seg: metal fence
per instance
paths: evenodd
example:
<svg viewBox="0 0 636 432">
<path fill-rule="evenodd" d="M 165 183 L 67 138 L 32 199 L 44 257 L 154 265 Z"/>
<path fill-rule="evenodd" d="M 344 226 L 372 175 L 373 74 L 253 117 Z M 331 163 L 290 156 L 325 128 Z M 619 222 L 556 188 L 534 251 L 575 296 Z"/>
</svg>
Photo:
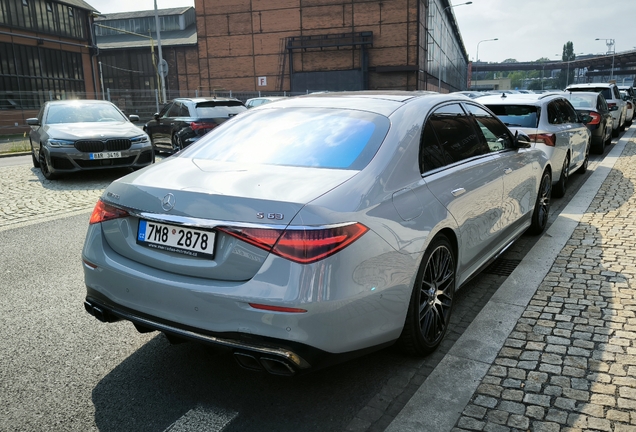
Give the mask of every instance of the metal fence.
<svg viewBox="0 0 636 432">
<path fill-rule="evenodd" d="M 106 88 L 103 94 L 88 93 L 45 91 L 28 92 L 8 91 L 0 92 L 0 135 L 15 133 L 20 133 L 28 128 L 26 124 L 26 118 L 35 117 L 44 102 L 56 100 L 89 99 L 104 99 L 110 101 L 116 105 L 127 115 L 135 114 L 139 116 L 142 123 L 151 119 L 154 113 L 159 112 L 164 103 L 161 99 L 161 93 L 157 90 L 132 90 L 112 89 Z M 225 97 L 238 99 L 244 102 L 250 98 L 265 96 L 292 96 L 313 93 L 309 90 L 302 93 L 278 92 L 235 92 L 231 90 L 224 91 L 194 90 L 192 91 L 167 91 L 167 100 L 182 97 Z"/>
</svg>

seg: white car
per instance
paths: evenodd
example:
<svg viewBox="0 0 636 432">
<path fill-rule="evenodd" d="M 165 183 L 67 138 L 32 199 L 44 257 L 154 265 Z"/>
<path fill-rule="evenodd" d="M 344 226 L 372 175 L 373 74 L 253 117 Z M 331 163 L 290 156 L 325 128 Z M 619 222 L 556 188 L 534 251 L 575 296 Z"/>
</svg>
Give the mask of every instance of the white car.
<svg viewBox="0 0 636 432">
<path fill-rule="evenodd" d="M 633 100 L 627 91 L 621 90 L 620 93 L 623 99 L 626 103 L 626 111 L 627 113 L 626 118 L 626 122 L 625 122 L 627 127 L 631 126 L 633 120 L 634 112 L 634 104 Z"/>
<path fill-rule="evenodd" d="M 551 166 L 544 152 L 533 148 L 525 134 L 514 135 L 482 105 L 464 96 L 422 92 L 380 92 L 329 93 L 289 98 L 249 110 L 223 123 L 192 145 L 161 163 L 113 182 L 103 194 L 92 215 L 82 256 L 87 290 L 85 309 L 102 322 L 131 321 L 139 331 L 162 331 L 170 341 L 193 340 L 229 348 L 241 366 L 281 375 L 301 373 L 396 343 L 407 353 L 426 356 L 440 344 L 448 327 L 456 289 L 465 284 L 524 232 L 539 234 L 546 228 L 550 206 Z"/>
<path fill-rule="evenodd" d="M 612 83 L 586 83 L 584 84 L 574 84 L 567 87 L 565 91 L 574 92 L 580 91 L 587 92 L 598 92 L 602 93 L 606 100 L 614 119 L 612 137 L 618 137 L 620 131 L 624 130 L 626 126 L 627 110 L 627 103 L 624 101 L 616 84 Z"/>
<path fill-rule="evenodd" d="M 591 143 L 591 135 L 585 124 L 592 119 L 588 116 L 579 116 L 571 104 L 563 95 L 558 93 L 538 94 L 515 94 L 507 95 L 505 93 L 500 96 L 493 95 L 479 98 L 479 102 L 485 105 L 507 125 L 512 130 L 520 130 L 527 134 L 535 144 L 536 148 L 541 148 L 550 159 L 553 171 L 553 196 L 562 197 L 565 193 L 567 181 L 571 173 L 577 171 L 583 173 L 587 170 L 588 160 Z"/>
</svg>

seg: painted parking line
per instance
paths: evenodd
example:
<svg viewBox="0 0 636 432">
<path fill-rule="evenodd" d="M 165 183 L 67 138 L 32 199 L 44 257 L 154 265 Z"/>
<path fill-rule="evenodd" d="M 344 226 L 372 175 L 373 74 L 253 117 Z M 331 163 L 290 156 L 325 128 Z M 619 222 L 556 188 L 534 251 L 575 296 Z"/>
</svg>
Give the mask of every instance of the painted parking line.
<svg viewBox="0 0 636 432">
<path fill-rule="evenodd" d="M 217 408 L 198 406 L 189 411 L 167 428 L 163 432 L 220 432 L 239 415 L 237 412 L 230 412 Z"/>
</svg>

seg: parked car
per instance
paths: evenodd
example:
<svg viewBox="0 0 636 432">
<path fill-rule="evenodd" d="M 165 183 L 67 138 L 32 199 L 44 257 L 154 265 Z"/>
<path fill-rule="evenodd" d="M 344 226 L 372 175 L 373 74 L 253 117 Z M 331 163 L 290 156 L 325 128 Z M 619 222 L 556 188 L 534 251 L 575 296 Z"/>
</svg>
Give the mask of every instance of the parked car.
<svg viewBox="0 0 636 432">
<path fill-rule="evenodd" d="M 496 96 L 487 96 L 480 98 L 479 102 L 485 105 L 509 127 L 514 130 L 522 131 L 528 135 L 537 147 L 545 152 L 551 162 L 553 173 L 553 192 L 556 197 L 561 197 L 565 194 L 568 177 L 573 172 L 584 173 L 587 169 L 591 139 L 590 133 L 585 123 L 592 121 L 591 117 L 580 117 L 570 103 L 562 94 L 548 93 L 531 95 L 525 94 L 516 94 Z"/>
<path fill-rule="evenodd" d="M 29 135 L 33 167 L 40 168 L 45 178 L 52 180 L 64 174 L 86 170 L 129 167 L 137 170 L 154 163 L 154 153 L 148 136 L 130 121 L 139 121 L 138 116 L 132 115 L 127 118 L 112 102 L 96 100 L 45 101 L 36 118 L 28 118 L 26 123 L 32 127 Z"/>
<path fill-rule="evenodd" d="M 631 126 L 633 119 L 635 106 L 634 105 L 634 99 L 630 96 L 628 92 L 621 90 L 620 93 L 623 99 L 626 103 L 626 117 L 625 126 L 627 127 Z"/>
<path fill-rule="evenodd" d="M 200 98 L 177 98 L 165 105 L 159 113 L 155 113 L 152 120 L 146 123 L 144 129 L 148 134 L 156 151 L 174 153 L 188 146 L 225 121 L 247 109 L 242 102 L 236 99 L 216 97 L 202 97 Z"/>
<path fill-rule="evenodd" d="M 278 100 L 282 99 L 285 97 L 280 97 L 262 96 L 264 97 L 259 97 L 247 99 L 245 105 L 248 109 L 265 104 Z"/>
<path fill-rule="evenodd" d="M 189 339 L 229 347 L 242 366 L 289 376 L 397 343 L 407 352 L 423 356 L 438 347 L 448 328 L 455 293 L 523 232 L 542 233 L 548 221 L 552 170 L 544 151 L 531 148 L 527 135 L 515 135 L 481 105 L 465 97 L 427 92 L 342 92 L 291 98 L 254 108 L 217 128 L 192 146 L 148 170 L 125 177 L 107 187 L 92 215 L 82 255 L 87 290 L 85 309 L 104 323 L 128 319 L 141 331 L 159 330 L 171 340 Z"/>
<path fill-rule="evenodd" d="M 588 115 L 592 117 L 592 120 L 586 124 L 591 134 L 591 150 L 598 154 L 604 154 L 605 146 L 611 144 L 612 130 L 613 120 L 605 99 L 601 93 L 589 92 L 574 92 L 576 93 L 565 92 L 564 95 L 571 103 L 579 115 Z"/>
<path fill-rule="evenodd" d="M 583 84 L 574 84 L 567 87 L 565 91 L 576 92 L 600 92 L 606 100 L 612 114 L 613 120 L 613 137 L 618 137 L 619 133 L 625 129 L 625 123 L 627 115 L 627 105 L 621 96 L 618 87 L 613 83 L 585 83 Z"/>
</svg>

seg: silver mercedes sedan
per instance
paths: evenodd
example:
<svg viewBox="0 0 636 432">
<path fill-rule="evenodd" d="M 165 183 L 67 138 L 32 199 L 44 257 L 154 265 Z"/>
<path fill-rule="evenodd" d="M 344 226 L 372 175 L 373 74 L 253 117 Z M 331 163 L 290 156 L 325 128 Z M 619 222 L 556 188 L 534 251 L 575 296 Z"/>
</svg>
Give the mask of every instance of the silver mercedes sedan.
<svg viewBox="0 0 636 432">
<path fill-rule="evenodd" d="M 283 375 L 301 373 L 396 343 L 409 354 L 426 355 L 440 344 L 448 328 L 455 293 L 526 230 L 539 235 L 547 225 L 553 171 L 543 151 L 532 148 L 524 134 L 514 135 L 482 105 L 465 97 L 426 92 L 355 92 L 319 94 L 281 100 L 247 111 L 226 122 L 177 155 L 113 182 L 105 191 L 92 213 L 82 256 L 87 290 L 85 309 L 102 322 L 131 321 L 139 331 L 162 331 L 170 341 L 193 340 L 229 347 L 242 367 Z"/>
</svg>

